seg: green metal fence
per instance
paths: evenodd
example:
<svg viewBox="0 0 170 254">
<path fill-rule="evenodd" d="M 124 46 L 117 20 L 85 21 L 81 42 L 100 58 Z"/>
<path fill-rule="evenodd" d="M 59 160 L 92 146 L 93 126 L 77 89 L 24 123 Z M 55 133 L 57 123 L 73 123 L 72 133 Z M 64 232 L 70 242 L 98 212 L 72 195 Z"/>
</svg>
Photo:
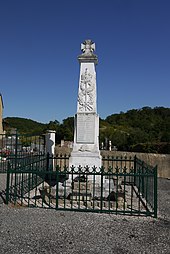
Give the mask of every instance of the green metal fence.
<svg viewBox="0 0 170 254">
<path fill-rule="evenodd" d="M 124 158 L 112 157 L 103 158 L 103 166 L 100 168 L 93 167 L 93 168 L 79 166 L 78 168 L 74 167 L 68 168 L 67 164 L 68 158 L 64 157 L 62 165 L 56 161 L 61 159 L 61 157 L 50 158 L 49 156 L 42 157 L 30 159 L 31 163 L 28 163 L 29 159 L 23 159 L 23 162 L 19 164 L 15 167 L 8 164 L 7 178 L 6 199 L 7 203 L 12 203 L 18 205 L 36 207 L 51 208 L 59 210 L 68 210 L 94 212 L 100 212 L 122 214 L 139 215 L 152 216 L 157 217 L 157 168 L 148 166 L 137 158 Z"/>
<path fill-rule="evenodd" d="M 135 174 L 137 173 L 134 180 L 134 185 L 136 189 L 136 191 L 141 197 L 142 201 L 146 203 L 148 207 L 154 208 L 154 213 L 156 218 L 157 216 L 157 166 L 153 167 L 152 167 L 148 165 L 143 161 L 135 157 L 134 164 Z"/>
<path fill-rule="evenodd" d="M 45 137 L 43 136 L 37 136 L 21 135 L 16 132 L 15 134 L 0 134 L 0 173 L 4 173 L 7 172 L 8 166 L 8 161 L 10 164 L 15 164 L 11 167 L 15 166 L 16 169 L 20 164 L 28 163 L 26 161 L 32 157 L 35 157 L 41 155 L 45 153 Z"/>
<path fill-rule="evenodd" d="M 8 160 L 7 180 L 6 197 L 6 201 L 7 205 L 10 202 L 14 203 L 18 202 L 21 198 L 22 197 L 26 198 L 27 194 L 29 198 L 29 196 L 31 191 L 35 188 L 45 180 L 43 176 L 44 172 L 46 172 L 47 166 L 47 156 L 45 155 L 30 155 L 22 158 L 22 163 L 16 163 L 18 164 L 11 163 Z M 22 206 L 22 201 L 21 204 Z"/>
</svg>

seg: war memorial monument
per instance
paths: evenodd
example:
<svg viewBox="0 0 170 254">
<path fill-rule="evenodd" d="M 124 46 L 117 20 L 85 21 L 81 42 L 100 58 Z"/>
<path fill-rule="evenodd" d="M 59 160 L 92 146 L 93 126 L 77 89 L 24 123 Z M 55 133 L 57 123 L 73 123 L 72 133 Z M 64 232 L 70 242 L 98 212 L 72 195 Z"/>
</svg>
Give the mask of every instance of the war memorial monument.
<svg viewBox="0 0 170 254">
<path fill-rule="evenodd" d="M 78 58 L 80 65 L 80 71 L 78 92 L 77 111 L 75 116 L 74 129 L 74 137 L 73 150 L 70 157 L 69 162 L 69 168 L 73 165 L 76 167 L 80 166 L 83 167 L 89 166 L 89 168 L 96 167 L 98 168 L 101 167 L 101 157 L 99 149 L 99 117 L 97 113 L 97 103 L 96 80 L 96 73 L 95 68 L 98 62 L 98 57 L 94 54 L 95 48 L 95 43 L 90 40 L 85 40 L 81 45 L 82 54 L 78 56 Z"/>
<path fill-rule="evenodd" d="M 18 135 L 16 132 L 15 143 L 15 161 L 13 156 L 7 158 L 10 163 L 2 162 L 1 165 L 3 171 L 8 169 L 7 190 L 4 199 L 6 198 L 6 204 L 12 204 L 22 206 L 27 206 L 51 208 L 63 210 L 89 211 L 128 214 L 132 214 L 151 216 L 157 217 L 157 166 L 151 167 L 136 157 L 120 157 L 102 158 L 99 148 L 99 117 L 97 113 L 97 96 L 96 73 L 95 68 L 98 61 L 97 57 L 94 53 L 95 49 L 95 44 L 90 40 L 85 40 L 81 45 L 82 54 L 78 56 L 80 67 L 80 72 L 78 89 L 77 110 L 74 120 L 74 136 L 73 149 L 70 157 L 55 156 L 55 131 L 48 131 L 45 136 L 46 140 L 45 144 L 46 152 L 42 153 L 40 147 L 35 151 L 30 154 L 23 151 L 23 158 L 21 164 L 20 150 L 21 152 L 21 142 L 18 142 Z M 42 142 L 38 142 L 39 145 L 44 143 L 44 138 Z M 31 144 L 33 143 L 31 136 Z M 12 149 L 12 146 L 8 148 Z"/>
</svg>

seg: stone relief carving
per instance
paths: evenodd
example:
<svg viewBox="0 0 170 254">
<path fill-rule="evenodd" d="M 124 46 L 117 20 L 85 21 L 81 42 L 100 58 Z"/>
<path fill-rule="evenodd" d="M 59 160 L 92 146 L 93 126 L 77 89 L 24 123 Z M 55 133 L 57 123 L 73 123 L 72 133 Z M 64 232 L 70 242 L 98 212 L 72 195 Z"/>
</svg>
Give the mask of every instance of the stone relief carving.
<svg viewBox="0 0 170 254">
<path fill-rule="evenodd" d="M 79 149 L 80 152 L 91 152 L 91 150 L 88 145 L 82 145 Z"/>
<path fill-rule="evenodd" d="M 81 76 L 79 93 L 78 97 L 79 109 L 81 111 L 90 111 L 94 110 L 94 92 L 95 86 L 94 79 L 95 77 L 89 72 L 87 68 L 86 68 L 84 73 Z"/>
</svg>

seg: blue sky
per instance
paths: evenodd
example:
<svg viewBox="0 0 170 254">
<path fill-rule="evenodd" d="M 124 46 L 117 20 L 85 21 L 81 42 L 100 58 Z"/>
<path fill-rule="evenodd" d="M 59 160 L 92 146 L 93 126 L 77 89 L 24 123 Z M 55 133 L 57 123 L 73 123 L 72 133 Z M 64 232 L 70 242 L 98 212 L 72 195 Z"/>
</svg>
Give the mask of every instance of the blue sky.
<svg viewBox="0 0 170 254">
<path fill-rule="evenodd" d="M 96 44 L 96 52 L 99 62 L 96 68 L 97 76 L 97 100 L 99 117 L 104 118 L 114 113 L 124 112 L 134 108 L 138 109 L 147 106 L 154 107 L 159 106 L 170 107 L 170 0 L 93 0 L 89 1 L 69 0 L 0 0 L 0 89 L 4 102 L 4 117 L 13 116 L 28 118 L 41 122 L 47 123 L 56 119 L 61 122 L 68 117 L 73 116 L 76 112 L 79 72 L 79 65 L 77 57 L 80 53 L 80 44 L 86 39 L 92 39 Z"/>
</svg>

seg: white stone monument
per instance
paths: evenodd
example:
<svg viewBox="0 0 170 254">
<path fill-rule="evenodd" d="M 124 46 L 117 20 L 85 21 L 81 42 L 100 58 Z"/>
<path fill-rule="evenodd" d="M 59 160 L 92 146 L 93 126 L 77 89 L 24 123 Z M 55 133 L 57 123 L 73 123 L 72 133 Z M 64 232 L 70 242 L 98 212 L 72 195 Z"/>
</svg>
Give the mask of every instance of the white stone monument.
<svg viewBox="0 0 170 254">
<path fill-rule="evenodd" d="M 54 156 L 55 152 L 55 135 L 56 131 L 52 130 L 48 130 L 45 136 L 46 144 L 46 153 L 49 153 L 50 158 L 52 158 Z M 54 160 L 52 159 L 50 159 L 49 164 L 49 166 L 53 168 L 53 170 L 55 169 L 54 166 Z"/>
<path fill-rule="evenodd" d="M 98 61 L 97 56 L 93 53 L 95 49 L 95 44 L 90 40 L 85 40 L 81 45 L 82 54 L 78 58 L 80 65 L 80 73 L 78 93 L 77 112 L 75 116 L 74 131 L 74 137 L 73 150 L 70 157 L 69 162 L 69 167 L 73 166 L 75 167 L 82 166 L 83 168 L 88 165 L 91 169 L 94 166 L 98 168 L 101 167 L 101 157 L 99 149 L 99 117 L 97 114 L 97 104 L 96 81 L 96 74 L 95 67 Z"/>
</svg>

